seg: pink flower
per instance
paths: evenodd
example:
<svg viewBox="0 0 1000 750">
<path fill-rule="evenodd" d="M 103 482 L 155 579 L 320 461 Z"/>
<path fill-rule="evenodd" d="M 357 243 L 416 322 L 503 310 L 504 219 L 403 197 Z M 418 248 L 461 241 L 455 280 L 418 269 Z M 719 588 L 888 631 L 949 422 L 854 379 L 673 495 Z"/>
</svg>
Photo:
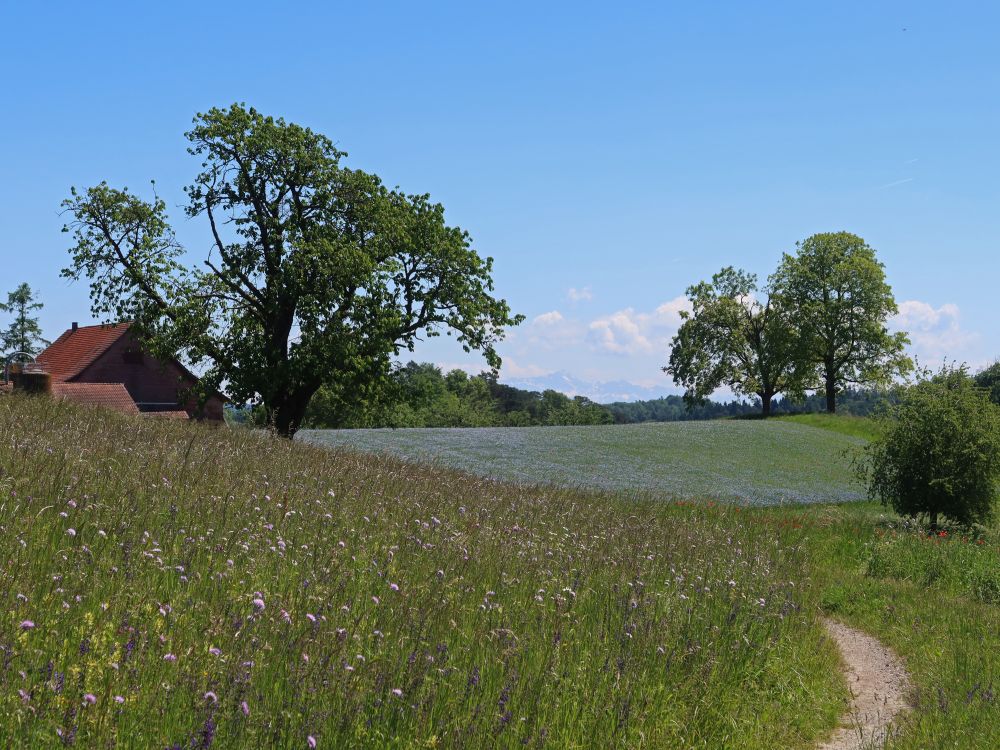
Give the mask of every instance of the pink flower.
<svg viewBox="0 0 1000 750">
<path fill-rule="evenodd" d="M 250 711 L 247 701 L 241 701 L 240 707 L 245 717 L 249 717 Z"/>
<path fill-rule="evenodd" d="M 375 596 L 372 596 L 372 600 L 377 606 L 380 602 L 380 601 L 379 597 Z"/>
<path fill-rule="evenodd" d="M 95 695 L 90 693 L 86 693 L 83 698 L 85 703 L 92 705 L 96 703 L 97 699 Z"/>
<path fill-rule="evenodd" d="M 400 688 L 396 688 L 391 691 L 394 696 L 397 697 L 401 697 L 403 696 L 403 692 Z"/>
<path fill-rule="evenodd" d="M 307 744 L 310 749 L 316 748 L 317 742 L 313 735 L 309 735 L 307 738 Z"/>
<path fill-rule="evenodd" d="M 125 698 L 123 696 L 117 695 L 113 697 L 113 699 L 115 703 L 122 704 L 125 702 Z"/>
<path fill-rule="evenodd" d="M 31 620 L 25 620 L 21 622 L 20 627 L 23 630 L 29 630 L 35 628 L 35 623 Z"/>
<path fill-rule="evenodd" d="M 389 587 L 392 591 L 397 592 L 401 589 L 400 588 L 396 583 L 391 583 L 390 582 Z"/>
<path fill-rule="evenodd" d="M 76 530 L 72 528 L 68 528 L 66 532 L 68 536 L 75 537 L 76 535 Z"/>
</svg>

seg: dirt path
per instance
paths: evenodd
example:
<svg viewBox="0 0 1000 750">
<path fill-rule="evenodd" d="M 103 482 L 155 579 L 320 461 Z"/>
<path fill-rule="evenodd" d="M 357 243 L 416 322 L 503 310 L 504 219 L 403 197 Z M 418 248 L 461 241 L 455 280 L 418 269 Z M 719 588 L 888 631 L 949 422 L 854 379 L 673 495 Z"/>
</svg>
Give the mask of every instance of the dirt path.
<svg viewBox="0 0 1000 750">
<path fill-rule="evenodd" d="M 851 708 L 832 738 L 820 746 L 817 750 L 856 750 L 860 748 L 879 747 L 887 736 L 895 716 L 906 708 L 905 695 L 910 685 L 909 676 L 900 658 L 891 650 L 869 635 L 827 618 L 823 623 L 841 651 L 847 678 L 852 695 Z"/>
</svg>

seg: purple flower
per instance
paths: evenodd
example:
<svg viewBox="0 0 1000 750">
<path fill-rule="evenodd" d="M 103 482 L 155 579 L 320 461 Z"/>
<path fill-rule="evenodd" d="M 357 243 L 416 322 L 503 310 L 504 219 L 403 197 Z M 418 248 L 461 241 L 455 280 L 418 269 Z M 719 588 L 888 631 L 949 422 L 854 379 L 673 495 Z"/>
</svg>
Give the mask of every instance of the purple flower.
<svg viewBox="0 0 1000 750">
<path fill-rule="evenodd" d="M 177 658 L 174 654 L 170 653 L 168 653 L 163 656 L 163 660 L 170 662 L 174 662 L 178 659 Z"/>
<path fill-rule="evenodd" d="M 113 699 L 115 703 L 122 704 L 125 702 L 125 698 L 123 696 L 117 695 L 113 697 Z"/>
<path fill-rule="evenodd" d="M 20 627 L 23 630 L 29 630 L 35 628 L 35 623 L 30 620 L 25 620 L 21 622 Z"/>
<path fill-rule="evenodd" d="M 315 623 L 317 619 L 313 614 L 307 612 L 306 617 L 310 622 L 311 622 Z"/>
<path fill-rule="evenodd" d="M 259 611 L 263 611 L 265 608 L 265 603 L 263 599 L 258 597 L 253 599 L 253 604 L 255 608 Z"/>
<path fill-rule="evenodd" d="M 245 717 L 249 717 L 250 713 L 250 709 L 246 701 L 241 701 L 240 707 Z"/>
<path fill-rule="evenodd" d="M 219 648 L 215 647 L 212 647 L 209 649 L 209 653 L 214 656 L 220 656 L 222 652 Z"/>
<path fill-rule="evenodd" d="M 66 532 L 68 536 L 75 537 L 77 532 L 74 528 L 68 528 Z"/>
<path fill-rule="evenodd" d="M 314 736 L 310 735 L 307 738 L 307 744 L 310 749 L 316 748 L 317 742 Z"/>
<path fill-rule="evenodd" d="M 218 702 L 218 698 L 215 692 L 211 691 L 207 691 L 203 696 L 206 701 L 210 701 L 213 705 Z"/>
<path fill-rule="evenodd" d="M 403 696 L 403 692 L 402 690 L 398 688 L 394 688 L 391 692 L 396 697 L 401 697 Z"/>
<path fill-rule="evenodd" d="M 390 582 L 389 587 L 392 591 L 397 592 L 401 589 L 400 588 L 396 583 L 391 583 Z"/>
<path fill-rule="evenodd" d="M 96 703 L 97 699 L 95 695 L 90 693 L 86 693 L 83 697 L 85 703 L 92 705 Z"/>
</svg>

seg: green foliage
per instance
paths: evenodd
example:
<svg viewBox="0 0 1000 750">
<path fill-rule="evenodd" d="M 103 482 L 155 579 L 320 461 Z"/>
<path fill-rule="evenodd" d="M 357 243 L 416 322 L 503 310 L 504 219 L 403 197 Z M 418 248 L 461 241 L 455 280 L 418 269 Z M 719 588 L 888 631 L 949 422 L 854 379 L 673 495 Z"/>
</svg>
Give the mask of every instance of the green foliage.
<svg viewBox="0 0 1000 750">
<path fill-rule="evenodd" d="M 37 316 L 31 314 L 43 308 L 43 303 L 38 302 L 28 283 L 22 283 L 14 290 L 8 293 L 7 303 L 0 303 L 0 311 L 13 315 L 13 319 L 6 329 L 0 331 L 0 354 L 5 362 L 10 355 L 18 353 L 36 354 L 49 343 L 42 336 Z"/>
<path fill-rule="evenodd" d="M 785 254 L 779 268 L 770 280 L 775 293 L 783 298 L 797 331 L 801 359 L 816 367 L 827 394 L 828 411 L 836 411 L 836 393 L 850 385 L 888 385 L 894 376 L 907 373 L 912 369 L 912 362 L 903 352 L 908 339 L 905 333 L 889 333 L 885 322 L 898 311 L 891 289 L 885 280 L 884 267 L 877 259 L 875 252 L 861 237 L 845 232 L 816 234 L 799 243 L 795 256 Z"/>
<path fill-rule="evenodd" d="M 202 267 L 185 268 L 161 198 L 149 202 L 104 184 L 73 194 L 63 205 L 73 219 L 65 229 L 75 240 L 65 277 L 91 279 L 92 310 L 106 320 L 134 320 L 154 354 L 183 354 L 192 364 L 209 366 L 202 382 L 206 391 L 224 384 L 233 401 L 259 403 L 276 431 L 287 436 L 295 432 L 314 393 L 323 386 L 331 403 L 344 412 L 360 397 L 373 398 L 394 354 L 412 347 L 419 336 L 455 335 L 465 350 L 480 349 L 491 368 L 501 364 L 495 348 L 506 327 L 521 322 L 504 301 L 493 297 L 492 259 L 477 255 L 465 230 L 445 224 L 443 207 L 424 196 L 387 189 L 376 176 L 341 166 L 342 153 L 324 135 L 238 105 L 197 115 L 187 138 L 203 169 L 187 189 L 187 215 L 205 221 L 211 248 Z"/>
<path fill-rule="evenodd" d="M 681 397 L 670 395 L 662 398 L 630 402 L 617 402 L 605 405 L 614 415 L 616 423 L 624 424 L 657 421 L 664 422 L 714 419 L 734 417 L 743 417 L 760 413 L 760 403 L 738 400 L 719 402 L 706 400 L 701 403 L 693 404 Z M 892 402 L 893 396 L 892 392 L 869 389 L 848 388 L 837 396 L 840 413 L 860 417 L 866 416 Z M 814 393 L 802 399 L 775 398 L 772 404 L 771 413 L 780 415 L 799 414 L 811 414 L 825 410 L 825 398 Z"/>
<path fill-rule="evenodd" d="M 1000 360 L 998 360 L 975 375 L 975 384 L 987 391 L 992 402 L 1000 407 Z"/>
<path fill-rule="evenodd" d="M 315 428 L 449 427 L 609 424 L 614 420 L 608 409 L 583 397 L 571 398 L 555 391 L 531 392 L 500 384 L 492 373 L 470 376 L 459 368 L 444 374 L 435 364 L 410 362 L 404 366 L 396 367 L 373 399 L 357 399 L 347 408 L 332 400 L 332 393 L 321 387 L 306 412 L 305 426 Z"/>
<path fill-rule="evenodd" d="M 990 401 L 986 392 L 976 386 L 965 370 L 945 368 L 934 377 L 904 390 L 899 403 L 880 419 L 882 435 L 868 446 L 866 458 L 861 468 L 867 480 L 871 495 L 903 515 L 929 517 L 934 523 L 940 515 L 964 523 L 978 522 L 992 518 L 1000 480 L 1000 408 Z"/>
<path fill-rule="evenodd" d="M 673 339 L 669 365 L 663 369 L 685 390 L 685 398 L 692 403 L 699 403 L 721 386 L 728 386 L 738 395 L 757 396 L 761 401 L 763 415 L 769 415 L 773 396 L 781 392 L 800 397 L 808 386 L 808 373 L 796 358 L 800 350 L 797 327 L 785 307 L 783 298 L 773 295 L 768 287 L 763 290 L 764 302 L 757 299 L 756 276 L 728 266 L 714 275 L 710 283 L 702 282 L 686 290 L 693 310 L 680 312 L 684 321 Z"/>
</svg>

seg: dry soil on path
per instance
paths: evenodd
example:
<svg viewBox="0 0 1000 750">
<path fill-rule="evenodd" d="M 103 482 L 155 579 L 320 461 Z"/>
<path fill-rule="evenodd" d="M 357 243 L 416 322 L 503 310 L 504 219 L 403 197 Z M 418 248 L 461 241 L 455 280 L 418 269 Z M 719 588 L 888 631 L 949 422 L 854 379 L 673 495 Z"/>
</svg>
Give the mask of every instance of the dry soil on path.
<svg viewBox="0 0 1000 750">
<path fill-rule="evenodd" d="M 861 748 L 880 747 L 891 730 L 895 717 L 907 707 L 905 696 L 910 686 L 909 676 L 902 661 L 893 651 L 865 633 L 827 618 L 823 624 L 841 651 L 845 673 L 852 696 L 850 710 L 843 718 L 840 726 L 829 740 L 819 746 L 819 750 L 857 750 Z"/>
</svg>

